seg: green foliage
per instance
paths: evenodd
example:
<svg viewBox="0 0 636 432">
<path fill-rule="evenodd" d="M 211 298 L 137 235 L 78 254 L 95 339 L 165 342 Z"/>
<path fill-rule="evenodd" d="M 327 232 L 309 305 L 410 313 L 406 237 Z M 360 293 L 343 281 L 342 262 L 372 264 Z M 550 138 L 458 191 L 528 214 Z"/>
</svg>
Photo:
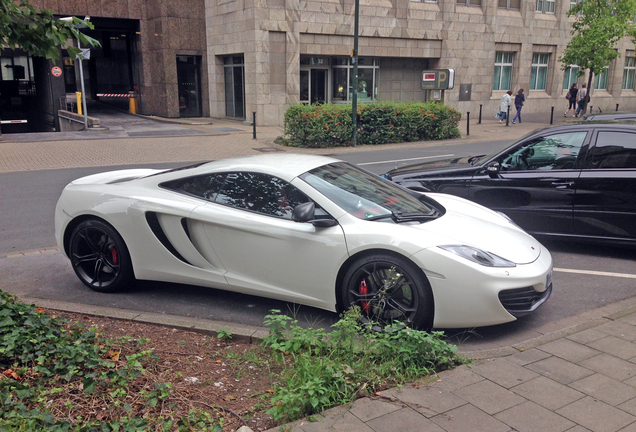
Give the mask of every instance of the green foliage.
<svg viewBox="0 0 636 432">
<path fill-rule="evenodd" d="M 627 36 L 636 42 L 636 25 L 633 20 L 636 15 L 636 0 L 617 0 L 605 1 L 583 0 L 567 12 L 569 17 L 576 17 L 571 29 L 572 39 L 568 42 L 563 55 L 559 58 L 563 71 L 573 64 L 579 65 L 581 76 L 586 68 L 590 71 L 588 79 L 588 89 L 591 89 L 593 74 L 602 72 L 604 68 L 610 65 L 620 54 L 615 48 L 620 39 Z"/>
<path fill-rule="evenodd" d="M 458 111 L 438 103 L 402 103 L 380 102 L 359 105 L 357 109 L 357 143 L 369 145 L 455 138 L 460 136 L 458 125 L 461 115 Z M 286 144 L 293 146 L 316 148 L 346 146 L 352 145 L 352 134 L 351 105 L 339 104 L 320 104 L 318 105 L 293 105 L 286 111 L 284 120 L 285 126 Z"/>
<path fill-rule="evenodd" d="M 388 382 L 398 384 L 451 367 L 463 361 L 458 357 L 456 347 L 448 344 L 441 339 L 443 333 L 414 330 L 397 323 L 385 328 L 382 332 L 374 331 L 371 325 L 360 325 L 360 309 L 356 307 L 346 311 L 328 334 L 322 329 L 303 329 L 297 325 L 297 321 L 282 314 L 276 310 L 266 317 L 265 324 L 271 331 L 262 344 L 272 349 L 287 366 L 281 373 L 271 401 L 274 405 L 268 412 L 275 419 L 291 420 L 322 411 L 327 408 L 354 400 L 358 394 L 372 391 L 379 386 Z"/>
<path fill-rule="evenodd" d="M 42 9 L 37 10 L 25 0 L 0 0 L 0 44 L 5 48 L 13 49 L 20 48 L 30 55 L 45 57 L 49 59 L 57 59 L 60 55 L 58 46 L 63 44 L 69 39 L 79 39 L 83 46 L 91 45 L 98 46 L 98 41 L 79 32 L 78 26 L 85 26 L 93 29 L 93 25 L 89 22 L 74 17 L 72 21 L 63 21 L 56 19 L 51 11 Z M 66 49 L 73 58 L 80 50 L 71 46 Z"/>
<path fill-rule="evenodd" d="M 85 329 L 71 324 L 65 319 L 48 315 L 41 309 L 18 302 L 15 297 L 0 291 L 0 369 L 7 379 L 0 378 L 0 431 L 95 432 L 160 430 L 171 430 L 175 425 L 175 419 L 149 416 L 147 410 L 169 400 L 172 383 L 154 383 L 154 390 L 150 392 L 140 391 L 142 403 L 135 406 L 141 415 L 132 414 L 133 408 L 129 403 L 129 388 L 137 384 L 146 371 L 145 366 L 157 360 L 157 356 L 148 350 L 131 353 L 117 365 L 111 359 L 118 358 L 121 351 L 116 352 L 113 348 L 117 343 L 130 342 L 127 338 L 116 340 L 99 338 L 94 329 Z M 61 419 L 56 419 L 49 410 L 51 400 L 58 394 L 78 391 L 95 400 L 100 400 L 99 406 L 109 406 L 111 420 L 101 421 L 72 416 L 72 403 L 68 401 L 64 404 L 69 411 L 68 415 Z M 177 422 L 179 431 L 218 431 L 211 418 L 196 412 L 191 413 Z M 137 341 L 137 345 L 143 345 L 144 341 Z"/>
<path fill-rule="evenodd" d="M 217 334 L 217 338 L 222 340 L 226 342 L 228 342 L 233 339 L 233 334 L 229 331 L 225 329 L 219 329 L 218 333 Z"/>
</svg>

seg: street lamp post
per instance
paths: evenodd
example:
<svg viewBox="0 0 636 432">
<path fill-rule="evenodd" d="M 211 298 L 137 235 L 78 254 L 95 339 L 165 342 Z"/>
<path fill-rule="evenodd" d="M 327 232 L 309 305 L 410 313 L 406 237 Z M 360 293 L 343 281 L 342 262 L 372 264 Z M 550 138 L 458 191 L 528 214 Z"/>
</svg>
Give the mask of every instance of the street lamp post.
<svg viewBox="0 0 636 432">
<path fill-rule="evenodd" d="M 75 56 L 79 60 L 80 80 L 81 84 L 82 100 L 82 105 L 84 120 L 84 130 L 88 130 L 88 123 L 86 103 L 85 87 L 84 82 L 83 67 L 84 51 L 79 51 L 81 52 Z M 73 21 L 73 17 L 67 17 L 63 18 L 60 18 L 60 20 L 65 21 Z M 82 24 L 77 24 L 78 29 L 84 28 L 88 27 Z M 81 49 L 80 38 L 77 39 L 78 49 L 82 50 Z M 90 16 L 86 16 L 83 21 L 90 21 Z"/>
<path fill-rule="evenodd" d="M 83 72 L 83 57 L 82 52 L 75 57 L 79 60 L 80 79 L 81 83 L 82 98 L 82 102 L 84 119 L 84 130 L 88 130 L 88 125 L 87 112 L 86 101 L 85 88 Z M 77 42 L 80 49 L 81 49 L 80 45 L 80 41 L 78 38 Z"/>
<path fill-rule="evenodd" d="M 357 143 L 357 97 L 358 75 L 358 40 L 359 18 L 359 0 L 355 0 L 354 37 L 354 45 L 352 53 L 353 73 L 353 79 L 352 86 L 353 84 L 352 101 L 352 121 L 353 133 L 352 131 L 353 146 L 356 147 Z"/>
</svg>

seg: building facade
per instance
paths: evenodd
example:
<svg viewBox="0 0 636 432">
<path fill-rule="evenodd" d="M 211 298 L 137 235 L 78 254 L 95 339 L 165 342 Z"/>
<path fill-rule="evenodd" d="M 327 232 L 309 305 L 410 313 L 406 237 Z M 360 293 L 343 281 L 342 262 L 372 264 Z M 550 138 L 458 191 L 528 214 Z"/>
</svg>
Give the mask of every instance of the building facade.
<svg viewBox="0 0 636 432">
<path fill-rule="evenodd" d="M 425 101 L 433 95 L 421 89 L 422 71 L 426 69 L 454 69 L 455 87 L 443 93 L 444 102 L 463 113 L 477 114 L 481 107 L 487 115 L 495 115 L 502 95 L 508 90 L 524 89 L 527 100 L 524 108 L 525 112 L 545 112 L 548 116 L 553 106 L 557 115 L 567 108 L 566 92 L 573 81 L 587 82 L 587 76 L 577 78 L 576 64 L 563 71 L 559 61 L 570 35 L 572 18 L 567 16 L 568 11 L 576 2 L 568 0 L 360 0 L 358 101 Z M 345 103 L 351 100 L 354 0 L 206 0 L 205 5 L 211 116 L 251 120 L 251 112 L 256 112 L 257 125 L 282 125 L 285 108 L 294 103 Z M 624 39 L 617 47 L 620 57 L 596 79 L 590 105 L 612 111 L 618 103 L 621 110 L 636 109 L 636 93 L 634 89 L 634 44 Z"/>
</svg>

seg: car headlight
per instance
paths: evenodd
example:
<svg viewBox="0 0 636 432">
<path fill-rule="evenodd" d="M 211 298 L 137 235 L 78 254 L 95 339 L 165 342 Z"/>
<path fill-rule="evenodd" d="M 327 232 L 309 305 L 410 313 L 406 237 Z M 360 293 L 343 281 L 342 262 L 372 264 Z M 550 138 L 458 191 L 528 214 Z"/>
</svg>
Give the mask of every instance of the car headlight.
<svg viewBox="0 0 636 432">
<path fill-rule="evenodd" d="M 512 262 L 491 253 L 483 251 L 479 249 L 468 246 L 460 245 L 444 245 L 446 246 L 438 246 L 445 250 L 456 254 L 471 261 L 484 266 L 493 267 L 516 267 L 516 264 Z"/>
</svg>

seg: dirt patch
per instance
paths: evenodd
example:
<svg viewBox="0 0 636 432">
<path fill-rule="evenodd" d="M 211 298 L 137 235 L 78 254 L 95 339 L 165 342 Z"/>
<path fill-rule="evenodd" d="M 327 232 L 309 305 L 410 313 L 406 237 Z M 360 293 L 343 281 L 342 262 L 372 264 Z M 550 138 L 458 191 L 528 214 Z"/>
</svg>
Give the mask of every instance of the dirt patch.
<svg viewBox="0 0 636 432">
<path fill-rule="evenodd" d="M 46 311 L 52 315 L 61 316 L 89 327 L 95 327 L 102 338 L 131 337 L 130 341 L 122 342 L 121 357 L 118 361 L 124 361 L 127 350 L 125 345 L 129 344 L 137 350 L 152 350 L 160 359 L 147 371 L 149 382 L 172 383 L 172 388 L 169 401 L 178 408 L 170 410 L 175 417 L 187 414 L 190 409 L 204 410 L 222 423 L 224 432 L 234 431 L 245 424 L 255 431 L 263 431 L 274 427 L 275 423 L 265 411 L 270 407 L 267 395 L 271 394 L 272 378 L 275 374 L 274 366 L 262 360 L 268 356 L 260 356 L 264 351 L 259 345 L 232 341 L 225 341 L 214 336 L 141 323 L 56 311 Z M 79 413 L 85 418 L 100 419 L 106 408 L 77 403 L 76 408 L 86 411 Z M 60 401 L 52 403 L 64 404 L 68 395 L 60 394 Z M 148 340 L 140 346 L 138 341 Z"/>
</svg>

